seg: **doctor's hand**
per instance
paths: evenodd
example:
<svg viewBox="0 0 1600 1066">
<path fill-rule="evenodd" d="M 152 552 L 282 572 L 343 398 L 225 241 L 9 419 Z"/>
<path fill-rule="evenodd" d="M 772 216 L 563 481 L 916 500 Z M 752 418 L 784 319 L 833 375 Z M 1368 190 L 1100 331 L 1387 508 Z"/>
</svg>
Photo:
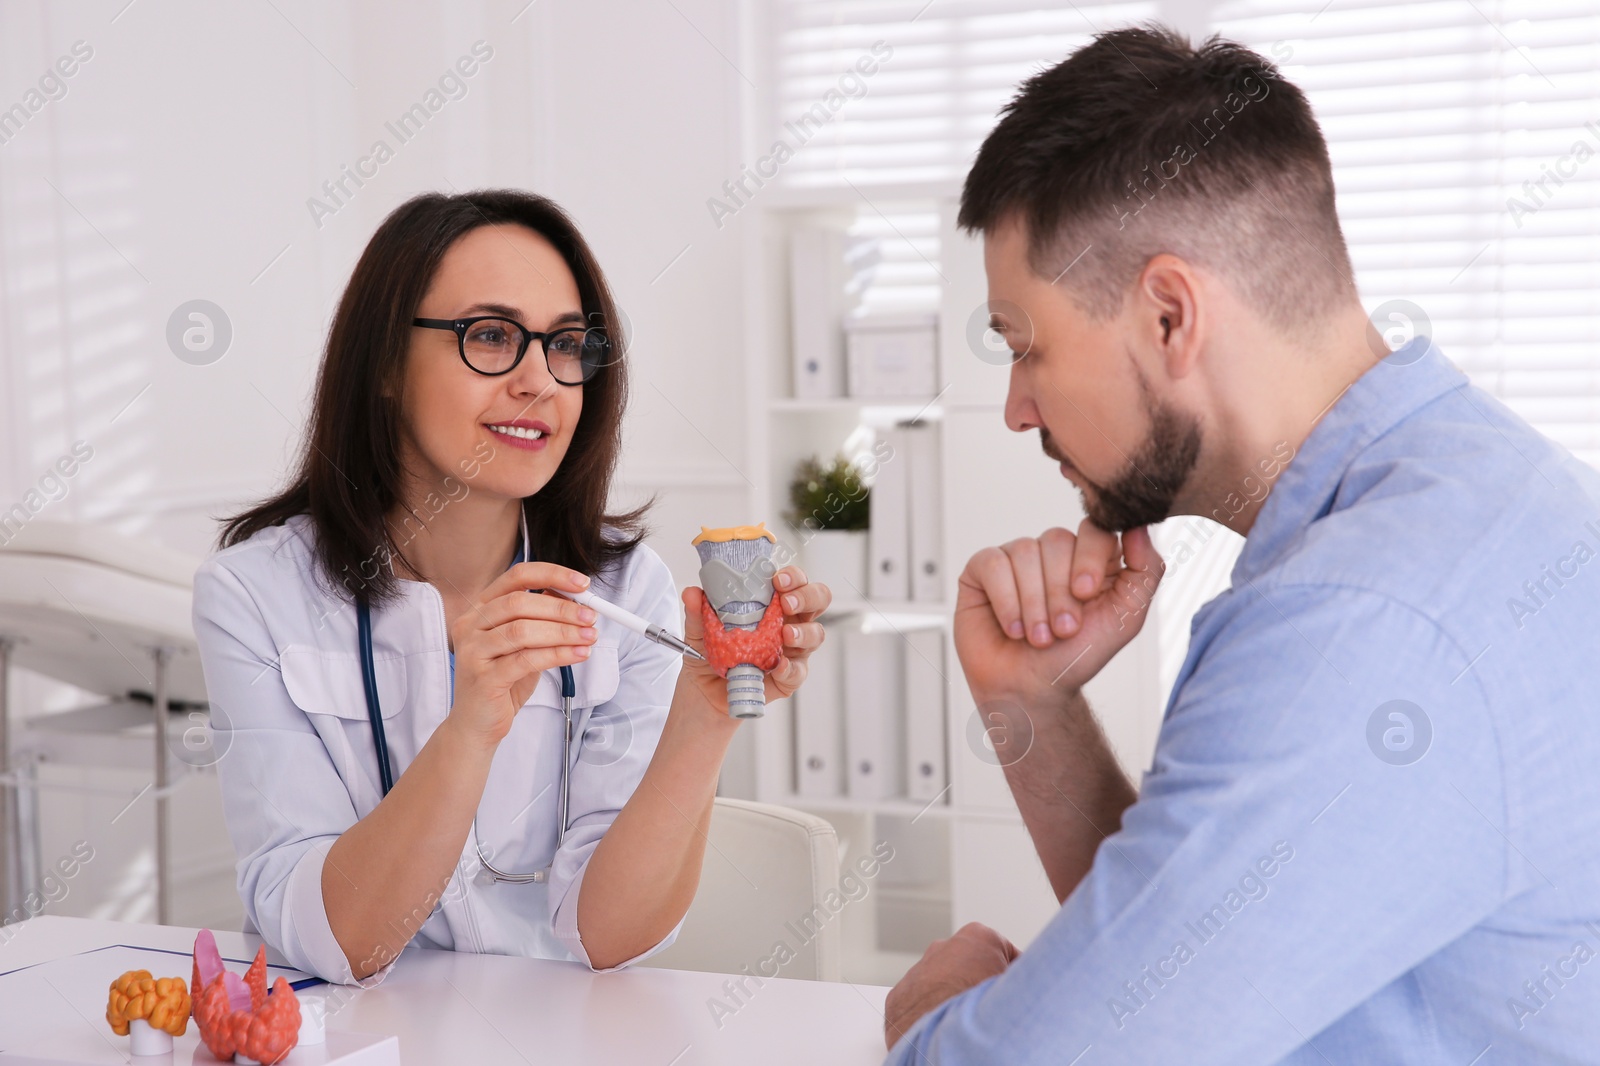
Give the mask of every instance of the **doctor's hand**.
<svg viewBox="0 0 1600 1066">
<path fill-rule="evenodd" d="M 1118 537 L 1085 519 L 1076 533 L 1052 527 L 1037 538 L 1023 538 L 976 552 L 960 576 L 953 625 L 955 644 L 969 687 L 980 700 L 1003 697 L 1027 707 L 1040 706 L 1052 690 L 1067 694 L 1080 688 L 1140 631 L 1165 567 L 1143 526 Z"/>
<path fill-rule="evenodd" d="M 590 585 L 588 576 L 553 563 L 525 562 L 512 567 L 483 590 L 449 627 L 455 656 L 454 702 L 448 719 L 480 741 L 497 745 L 509 731 L 517 713 L 531 695 L 543 671 L 586 661 L 597 636 L 594 609 L 557 596 L 527 591 L 531 589 L 584 590 Z"/>
<path fill-rule="evenodd" d="M 1019 954 L 1018 949 L 1006 938 L 991 928 L 975 922 L 964 926 L 948 939 L 933 941 L 922 957 L 891 990 L 885 1001 L 885 1043 L 890 1048 L 913 1027 L 921 1017 L 944 1002 L 992 976 L 1002 973 Z"/>
<path fill-rule="evenodd" d="M 781 656 L 777 666 L 765 675 L 765 692 L 768 702 L 790 696 L 800 687 L 807 675 L 809 657 L 825 640 L 824 626 L 815 620 L 832 602 L 831 592 L 826 584 L 809 582 L 799 567 L 786 566 L 773 576 L 773 583 L 783 616 Z M 680 683 L 692 684 L 719 714 L 727 715 L 727 683 L 705 662 L 684 657 Z M 702 653 L 705 647 L 702 617 L 703 590 L 695 585 L 684 589 L 682 597 L 685 608 L 684 639 Z"/>
</svg>

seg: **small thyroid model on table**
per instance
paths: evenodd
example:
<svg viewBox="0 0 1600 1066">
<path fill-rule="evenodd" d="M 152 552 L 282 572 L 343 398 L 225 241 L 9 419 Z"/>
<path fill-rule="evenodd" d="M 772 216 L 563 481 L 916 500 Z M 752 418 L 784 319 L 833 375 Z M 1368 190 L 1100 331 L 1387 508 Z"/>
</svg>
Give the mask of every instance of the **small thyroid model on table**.
<svg viewBox="0 0 1600 1066">
<path fill-rule="evenodd" d="M 189 989 L 180 977 L 153 978 L 149 970 L 126 971 L 110 985 L 106 1018 L 115 1034 L 130 1037 L 130 1055 L 147 1056 L 170 1054 L 173 1049 L 173 1037 L 184 1035 L 190 1015 L 191 1001 Z"/>
<path fill-rule="evenodd" d="M 778 570 L 772 559 L 777 539 L 762 524 L 702 530 L 693 542 L 701 562 L 699 579 L 705 594 L 702 607 L 705 658 L 715 671 L 727 681 L 729 715 L 738 718 L 757 718 L 765 714 L 765 673 L 775 668 L 781 657 L 782 609 L 774 593 L 773 578 Z"/>
<path fill-rule="evenodd" d="M 225 969 L 212 932 L 202 928 L 196 939 L 191 993 L 193 1016 L 205 1046 L 219 1059 L 270 1064 L 281 1062 L 300 1041 L 301 1008 L 295 993 L 283 976 L 277 978 L 269 994 L 266 984 L 266 948 L 261 947 L 244 977 Z"/>
</svg>

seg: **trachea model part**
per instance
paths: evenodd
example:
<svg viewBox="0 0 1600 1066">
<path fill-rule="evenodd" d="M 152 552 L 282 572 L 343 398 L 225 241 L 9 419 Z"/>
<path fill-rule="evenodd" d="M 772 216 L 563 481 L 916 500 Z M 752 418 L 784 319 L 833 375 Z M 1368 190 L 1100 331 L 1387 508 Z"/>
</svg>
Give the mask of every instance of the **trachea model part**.
<svg viewBox="0 0 1600 1066">
<path fill-rule="evenodd" d="M 765 714 L 764 676 L 781 661 L 782 608 L 774 593 L 773 578 L 778 569 L 771 559 L 777 540 L 762 523 L 752 526 L 704 528 L 693 542 L 701 561 L 699 579 L 705 594 L 702 610 L 706 658 L 715 671 L 727 681 L 729 715 L 738 718 L 757 718 Z"/>
</svg>

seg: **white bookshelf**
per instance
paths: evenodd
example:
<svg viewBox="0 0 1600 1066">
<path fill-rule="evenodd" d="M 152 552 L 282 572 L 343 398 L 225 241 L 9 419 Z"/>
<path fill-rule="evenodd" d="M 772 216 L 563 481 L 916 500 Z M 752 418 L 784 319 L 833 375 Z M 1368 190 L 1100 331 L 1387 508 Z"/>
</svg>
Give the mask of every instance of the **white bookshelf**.
<svg viewBox="0 0 1600 1066">
<path fill-rule="evenodd" d="M 810 799 L 795 795 L 793 706 L 782 700 L 748 730 L 740 756 L 749 765 L 725 776 L 725 788 L 757 799 L 812 811 L 836 823 L 848 857 L 880 839 L 893 842 L 897 854 L 865 898 L 842 912 L 846 979 L 892 982 L 918 957 L 925 943 L 975 919 L 994 926 L 1021 946 L 1031 939 L 1058 908 L 999 769 L 967 743 L 975 713 L 949 633 L 957 577 L 967 558 L 980 547 L 1082 520 L 1076 493 L 1039 454 L 1036 436 L 1010 433 L 1002 422 L 1008 369 L 979 360 L 967 347 L 968 320 L 987 299 L 980 247 L 955 229 L 956 188 L 920 187 L 803 190 L 768 188 L 746 208 L 743 242 L 748 391 L 752 521 L 764 519 L 784 539 L 788 485 L 796 462 L 811 455 L 829 458 L 858 425 L 884 426 L 915 418 L 937 428 L 939 439 L 944 593 L 939 602 L 878 602 L 851 588 L 837 589 L 826 623 L 854 613 L 887 627 L 938 624 L 945 630 L 947 790 L 932 804 L 903 797 L 863 803 L 848 798 Z M 856 213 L 889 203 L 920 203 L 939 214 L 939 391 L 925 400 L 890 403 L 853 399 L 799 400 L 792 396 L 788 289 L 788 234 L 801 225 L 848 226 Z M 1147 761 L 1159 717 L 1153 625 L 1091 686 L 1090 694 L 1124 763 L 1141 769 Z M 819 654 L 840 654 L 839 644 L 830 642 Z"/>
</svg>

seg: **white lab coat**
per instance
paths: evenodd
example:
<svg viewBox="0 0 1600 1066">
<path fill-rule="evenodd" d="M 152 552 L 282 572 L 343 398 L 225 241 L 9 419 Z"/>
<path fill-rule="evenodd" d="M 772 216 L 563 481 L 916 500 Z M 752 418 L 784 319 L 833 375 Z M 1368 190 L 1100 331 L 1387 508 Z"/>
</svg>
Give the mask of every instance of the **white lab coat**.
<svg viewBox="0 0 1600 1066">
<path fill-rule="evenodd" d="M 301 515 L 211 556 L 197 572 L 194 587 L 194 624 L 213 714 L 226 821 L 238 857 L 237 882 L 250 929 L 258 932 L 296 967 L 331 981 L 369 986 L 384 979 L 388 966 L 358 983 L 330 928 L 320 888 L 325 855 L 339 835 L 379 804 L 380 785 L 359 664 L 355 608 L 328 593 L 315 578 L 311 522 Z M 568 831 L 547 883 L 476 885 L 479 840 L 497 869 L 522 874 L 549 862 L 557 834 L 562 727 L 559 672 L 546 670 L 494 757 L 477 816 L 454 875 L 411 943 L 426 947 L 590 962 L 577 932 L 577 902 L 588 859 L 641 779 L 660 738 L 681 663 L 680 655 L 601 618 L 591 658 L 575 667 L 574 742 Z M 443 601 L 430 583 L 399 581 L 399 598 L 372 611 L 375 674 L 391 757 L 397 780 L 449 711 L 451 679 Z M 593 580 L 595 593 L 671 631 L 681 624 L 681 606 L 668 568 L 653 551 L 642 545 Z M 670 945 L 675 931 L 639 959 Z"/>
</svg>

